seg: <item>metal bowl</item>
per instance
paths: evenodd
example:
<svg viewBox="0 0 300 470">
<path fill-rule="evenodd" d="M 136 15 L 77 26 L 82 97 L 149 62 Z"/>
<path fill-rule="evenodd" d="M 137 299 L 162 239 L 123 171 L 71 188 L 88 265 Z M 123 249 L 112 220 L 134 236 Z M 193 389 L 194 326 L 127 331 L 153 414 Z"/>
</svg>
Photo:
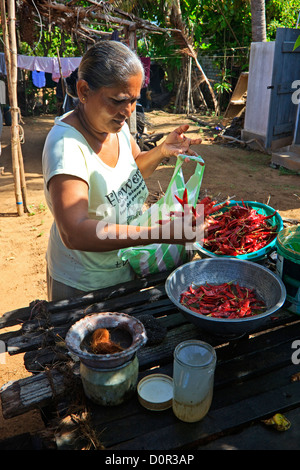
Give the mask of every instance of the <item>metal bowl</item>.
<svg viewBox="0 0 300 470">
<path fill-rule="evenodd" d="M 139 348 L 145 344 L 147 340 L 146 331 L 143 324 L 135 318 L 123 313 L 105 312 L 86 316 L 74 324 L 69 330 L 65 338 L 66 344 L 71 353 L 75 354 L 79 358 L 81 362 L 89 368 L 96 369 L 108 369 L 118 367 L 124 364 L 132 359 Z M 95 354 L 90 351 L 88 345 L 88 339 L 94 331 L 99 328 L 106 328 L 113 331 L 120 330 L 127 343 L 123 351 L 112 354 Z"/>
<path fill-rule="evenodd" d="M 241 260 L 233 258 L 209 258 L 189 262 L 183 265 L 172 272 L 167 279 L 165 284 L 166 292 L 171 301 L 178 307 L 187 319 L 198 327 L 218 336 L 231 337 L 239 337 L 254 331 L 260 326 L 267 321 L 268 317 L 279 309 L 284 303 L 286 296 L 286 290 L 284 285 L 280 278 L 269 270 L 261 265 L 245 260 Z M 180 303 L 180 296 L 192 283 L 199 284 L 211 283 L 212 284 L 219 284 L 230 281 L 237 282 L 242 286 L 254 289 L 258 297 L 265 302 L 267 309 L 264 313 L 238 319 L 215 318 L 202 315 L 192 311 Z"/>
</svg>

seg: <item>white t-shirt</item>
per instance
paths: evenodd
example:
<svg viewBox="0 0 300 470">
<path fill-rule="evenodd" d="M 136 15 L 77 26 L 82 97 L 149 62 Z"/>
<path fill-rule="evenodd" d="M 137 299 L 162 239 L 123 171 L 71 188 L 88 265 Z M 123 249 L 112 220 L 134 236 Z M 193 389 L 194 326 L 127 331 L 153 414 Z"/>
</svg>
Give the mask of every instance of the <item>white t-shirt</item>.
<svg viewBox="0 0 300 470">
<path fill-rule="evenodd" d="M 72 126 L 61 121 L 66 116 L 61 116 L 55 119 L 55 125 L 48 134 L 45 144 L 42 158 L 43 166 L 45 198 L 52 213 L 52 204 L 47 186 L 50 179 L 55 175 L 66 174 L 78 177 L 87 182 L 89 189 L 88 213 L 90 218 L 102 221 L 129 224 L 141 211 L 148 194 L 146 185 L 133 157 L 131 149 L 129 127 L 125 124 L 118 134 L 119 144 L 119 158 L 116 166 L 112 168 L 105 164 L 90 147 L 83 135 Z M 124 262 L 117 256 L 118 250 L 107 252 L 88 252 L 69 249 L 63 244 L 56 225 L 55 220 L 51 228 L 46 257 L 49 273 L 53 279 L 80 290 L 87 291 L 98 289 L 127 281 L 133 278 L 133 274 L 128 262 Z"/>
</svg>

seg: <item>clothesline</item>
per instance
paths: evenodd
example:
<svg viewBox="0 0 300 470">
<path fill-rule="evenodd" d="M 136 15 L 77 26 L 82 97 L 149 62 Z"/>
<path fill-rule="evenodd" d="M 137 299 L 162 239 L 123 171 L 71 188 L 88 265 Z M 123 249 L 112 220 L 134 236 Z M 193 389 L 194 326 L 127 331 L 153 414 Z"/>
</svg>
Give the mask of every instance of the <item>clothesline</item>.
<svg viewBox="0 0 300 470">
<path fill-rule="evenodd" d="M 41 57 L 35 56 L 17 55 L 17 67 L 34 72 L 52 73 L 52 81 L 59 82 L 61 75 L 65 78 L 69 76 L 79 65 L 81 61 L 81 57 L 60 58 L 60 62 L 57 57 Z M 145 71 L 145 81 L 144 86 L 148 86 L 150 79 L 150 58 L 141 58 Z M 0 53 L 0 73 L 6 75 L 6 69 L 4 53 Z M 60 65 L 61 67 L 61 74 L 60 71 Z"/>
<path fill-rule="evenodd" d="M 63 78 L 67 77 L 80 65 L 81 57 L 60 58 L 60 64 L 57 57 L 42 57 L 34 56 L 18 55 L 17 60 L 17 64 L 18 68 L 19 68 L 31 71 L 43 72 L 52 73 L 52 81 L 58 82 L 61 77 L 60 70 L 60 66 L 61 64 L 61 71 Z M 6 75 L 6 71 L 5 58 L 4 53 L 0 53 L 0 73 Z"/>
</svg>

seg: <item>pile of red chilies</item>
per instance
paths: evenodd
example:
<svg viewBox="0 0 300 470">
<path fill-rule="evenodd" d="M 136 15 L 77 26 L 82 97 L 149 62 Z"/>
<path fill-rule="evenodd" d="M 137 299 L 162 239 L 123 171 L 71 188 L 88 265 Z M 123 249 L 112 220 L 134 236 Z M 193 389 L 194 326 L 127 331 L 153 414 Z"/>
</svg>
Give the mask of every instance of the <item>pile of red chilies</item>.
<svg viewBox="0 0 300 470">
<path fill-rule="evenodd" d="M 207 234 L 203 241 L 203 247 L 209 251 L 220 255 L 235 256 L 255 252 L 269 244 L 277 235 L 277 225 L 272 226 L 267 220 L 275 216 L 276 212 L 268 216 L 265 216 L 249 206 L 236 204 L 222 213 L 220 210 L 229 205 L 229 199 L 223 203 L 218 204 L 208 196 L 197 203 L 204 206 L 204 219 Z M 175 197 L 186 211 L 188 204 L 187 190 L 185 188 L 182 199 L 175 195 Z M 170 220 L 159 220 L 158 223 L 163 224 L 169 222 L 172 217 L 184 217 L 184 211 L 173 211 L 169 213 Z M 196 220 L 198 216 L 195 208 L 191 206 L 191 210 Z"/>
<path fill-rule="evenodd" d="M 192 285 L 180 295 L 180 302 L 189 309 L 197 313 L 212 317 L 233 319 L 251 316 L 255 315 L 264 311 L 266 307 L 263 301 L 258 300 L 254 290 L 241 286 L 237 283 L 228 282 L 223 284 L 215 285 L 208 284 L 196 286 Z"/>
<path fill-rule="evenodd" d="M 213 208 L 214 213 L 220 209 L 222 205 L 218 206 L 214 206 L 215 202 L 209 198 L 205 198 L 199 203 L 204 205 L 204 215 L 207 226 L 207 235 L 203 241 L 203 247 L 209 251 L 216 254 L 233 256 L 245 254 L 257 251 L 271 242 L 277 236 L 277 225 L 272 226 L 267 220 L 275 216 L 276 211 L 269 216 L 265 216 L 254 209 L 243 204 L 242 206 L 237 204 L 222 213 L 211 215 L 210 210 Z"/>
</svg>

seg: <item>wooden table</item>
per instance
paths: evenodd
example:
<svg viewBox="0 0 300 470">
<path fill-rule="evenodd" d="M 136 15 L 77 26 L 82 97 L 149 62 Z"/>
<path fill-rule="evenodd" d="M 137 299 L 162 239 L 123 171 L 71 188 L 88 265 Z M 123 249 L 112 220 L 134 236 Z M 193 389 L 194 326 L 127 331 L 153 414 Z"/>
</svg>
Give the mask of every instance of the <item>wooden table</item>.
<svg viewBox="0 0 300 470">
<path fill-rule="evenodd" d="M 32 376 L 4 385 L 1 390 L 2 411 L 5 419 L 21 415 L 32 409 L 40 409 L 45 422 L 48 433 L 47 438 L 37 435 L 32 445 L 41 448 L 72 449 L 89 445 L 93 448 L 114 450 L 147 450 L 151 451 L 211 449 L 300 449 L 300 380 L 296 380 L 300 371 L 300 317 L 282 309 L 272 316 L 263 328 L 251 335 L 232 341 L 210 335 L 189 323 L 165 295 L 164 282 L 168 272 L 111 288 L 93 292 L 85 296 L 58 302 L 35 301 L 28 307 L 6 313 L 0 320 L 0 328 L 20 324 L 20 330 L 0 335 L 0 339 L 6 342 L 8 352 L 12 355 L 24 353 L 24 363 L 27 370 L 32 372 Z M 85 399 L 80 378 L 78 362 L 72 360 L 65 347 L 63 339 L 71 325 L 85 315 L 103 311 L 125 312 L 138 318 L 143 314 L 153 315 L 161 325 L 167 328 L 167 334 L 162 343 L 144 346 L 138 353 L 140 377 L 159 372 L 172 376 L 173 351 L 177 344 L 186 339 L 200 339 L 214 345 L 217 355 L 213 402 L 208 415 L 198 423 L 182 423 L 173 414 L 172 409 L 156 412 L 147 410 L 141 406 L 136 395 L 124 404 L 113 407 L 98 406 Z M 281 433 L 261 421 L 281 412 L 292 422 L 290 429 Z M 60 427 L 64 423 L 62 428 L 57 426 L 58 414 Z"/>
</svg>

